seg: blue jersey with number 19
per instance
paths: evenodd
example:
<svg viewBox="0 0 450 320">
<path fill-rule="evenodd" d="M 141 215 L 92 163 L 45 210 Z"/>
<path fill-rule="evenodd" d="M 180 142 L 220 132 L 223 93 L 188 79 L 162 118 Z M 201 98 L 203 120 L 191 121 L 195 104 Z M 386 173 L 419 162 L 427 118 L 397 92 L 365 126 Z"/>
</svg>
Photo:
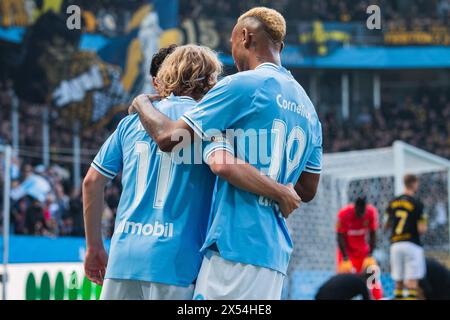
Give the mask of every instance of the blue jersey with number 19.
<svg viewBox="0 0 450 320">
<path fill-rule="evenodd" d="M 313 105 L 303 89 L 286 69 L 270 63 L 264 63 L 253 70 L 239 73 L 225 78 L 209 91 L 196 107 L 183 115 L 182 119 L 199 135 L 207 139 L 213 140 L 209 132 L 234 129 L 234 147 L 238 157 L 243 159 L 282 184 L 296 183 L 303 171 L 317 173 L 321 172 L 322 142 L 321 125 Z M 276 205 L 266 199 L 234 187 L 222 178 L 218 180 L 214 197 L 206 241 L 202 251 L 215 243 L 222 257 L 232 261 L 269 268 L 285 274 L 292 249 L 292 244 L 285 220 L 279 213 Z"/>
<path fill-rule="evenodd" d="M 159 150 L 156 144 L 148 135 L 141 124 L 137 115 L 131 115 L 122 120 L 115 131 L 104 144 L 93 162 L 91 166 L 111 180 L 122 169 L 122 182 L 123 189 L 118 207 L 114 233 L 111 242 L 106 278 L 138 280 L 181 286 L 188 286 L 196 279 L 202 259 L 200 249 L 205 237 L 214 185 L 216 178 L 206 164 L 202 164 L 202 143 L 194 144 L 180 150 L 186 161 L 182 163 L 174 158 L 174 153 L 164 153 Z M 185 112 L 193 108 L 196 102 L 188 97 L 176 97 L 172 95 L 155 105 L 159 110 L 173 119 L 178 119 Z M 211 150 L 215 144 L 209 144 L 204 151 Z M 189 164 L 195 160 L 199 163 L 195 165 Z"/>
</svg>

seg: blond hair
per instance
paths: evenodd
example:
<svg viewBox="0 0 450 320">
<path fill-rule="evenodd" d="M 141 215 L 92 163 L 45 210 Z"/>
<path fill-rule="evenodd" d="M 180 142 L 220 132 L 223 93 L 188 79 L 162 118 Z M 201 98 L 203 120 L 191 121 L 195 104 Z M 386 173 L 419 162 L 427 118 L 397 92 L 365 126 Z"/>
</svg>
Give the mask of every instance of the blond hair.
<svg viewBox="0 0 450 320">
<path fill-rule="evenodd" d="M 267 32 L 271 36 L 272 40 L 276 42 L 283 42 L 286 34 L 286 23 L 284 17 L 276 10 L 265 7 L 256 7 L 249 10 L 243 14 L 238 18 L 238 24 L 248 18 L 252 18 L 256 19 L 263 24 Z"/>
<path fill-rule="evenodd" d="M 173 93 L 175 96 L 190 96 L 195 99 L 199 99 L 205 94 L 217 83 L 217 79 L 222 71 L 222 65 L 218 58 L 217 54 L 212 50 L 204 46 L 190 45 L 185 45 L 176 48 L 164 61 L 159 70 L 157 76 L 157 80 L 159 84 L 158 90 L 161 97 L 166 97 Z"/>
</svg>

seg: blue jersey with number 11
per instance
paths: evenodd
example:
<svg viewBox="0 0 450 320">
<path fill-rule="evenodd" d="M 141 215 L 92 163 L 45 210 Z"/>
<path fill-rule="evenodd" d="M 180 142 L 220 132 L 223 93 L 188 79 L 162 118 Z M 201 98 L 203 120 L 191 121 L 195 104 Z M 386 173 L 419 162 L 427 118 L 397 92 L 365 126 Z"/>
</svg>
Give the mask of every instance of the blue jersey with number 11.
<svg viewBox="0 0 450 320">
<path fill-rule="evenodd" d="M 148 135 L 141 124 L 137 115 L 131 115 L 123 119 L 116 130 L 108 139 L 102 147 L 92 164 L 93 168 L 109 178 L 114 178 L 117 173 L 122 170 L 122 183 L 123 189 L 118 207 L 114 233 L 111 242 L 106 278 L 140 280 L 188 287 L 196 279 L 202 259 L 200 249 L 205 237 L 213 190 L 216 178 L 207 165 L 202 164 L 202 144 L 194 144 L 182 149 L 182 153 L 192 158 L 184 163 L 174 162 L 173 154 L 161 152 L 156 144 Z M 173 119 L 177 119 L 185 112 L 193 108 L 196 102 L 188 97 L 176 97 L 172 95 L 157 104 L 156 108 Z M 194 161 L 193 156 L 198 160 L 196 165 L 188 163 Z M 215 146 L 209 143 L 207 149 Z"/>
</svg>

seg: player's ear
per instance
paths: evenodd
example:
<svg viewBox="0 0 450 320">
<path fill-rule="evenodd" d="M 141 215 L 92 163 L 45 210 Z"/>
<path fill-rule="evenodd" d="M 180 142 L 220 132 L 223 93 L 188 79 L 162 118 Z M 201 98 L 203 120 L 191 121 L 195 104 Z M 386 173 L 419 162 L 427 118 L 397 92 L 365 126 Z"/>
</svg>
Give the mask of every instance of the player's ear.
<svg viewBox="0 0 450 320">
<path fill-rule="evenodd" d="M 280 51 L 279 49 L 280 54 L 284 48 L 284 42 L 281 42 L 280 47 Z"/>
<path fill-rule="evenodd" d="M 152 83 L 154 88 L 157 89 L 158 87 L 158 82 L 156 77 L 152 77 Z"/>
<path fill-rule="evenodd" d="M 252 35 L 247 28 L 243 28 L 242 31 L 242 41 L 245 48 L 247 49 L 251 46 L 252 40 Z"/>
</svg>

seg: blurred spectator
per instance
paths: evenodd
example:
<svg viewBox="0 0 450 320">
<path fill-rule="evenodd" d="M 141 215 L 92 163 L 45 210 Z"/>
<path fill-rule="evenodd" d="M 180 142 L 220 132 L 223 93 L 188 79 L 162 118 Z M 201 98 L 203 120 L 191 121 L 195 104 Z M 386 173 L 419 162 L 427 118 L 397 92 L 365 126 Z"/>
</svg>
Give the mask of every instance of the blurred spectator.
<svg viewBox="0 0 450 320">
<path fill-rule="evenodd" d="M 450 116 L 450 102 L 446 95 L 441 95 L 432 104 L 427 94 L 415 99 L 406 96 L 404 103 L 398 104 L 387 102 L 383 103 L 381 110 L 370 110 L 366 107 L 352 119 L 339 124 L 334 113 L 330 112 L 320 116 L 323 125 L 324 145 L 325 152 L 334 152 L 385 147 L 391 145 L 396 140 L 402 140 L 408 143 L 446 158 L 450 160 L 450 124 L 448 120 Z"/>
<path fill-rule="evenodd" d="M 270 0 L 254 0 L 240 1 L 218 0 L 184 0 L 179 2 L 181 17 L 194 19 L 201 18 L 210 18 L 231 17 L 236 18 L 242 13 L 250 8 L 257 6 L 269 6 L 279 11 L 285 16 L 286 20 L 309 21 L 316 20 L 345 22 L 354 21 L 365 21 L 368 16 L 366 12 L 367 7 L 371 5 L 376 5 L 380 6 L 384 20 L 397 20 L 401 19 L 418 24 L 437 19 L 448 20 L 450 9 L 450 1 L 446 0 L 434 1 L 424 0 L 411 3 L 409 1 L 395 0 L 320 0 L 311 1 L 283 0 L 276 1 Z"/>
<path fill-rule="evenodd" d="M 43 208 L 41 202 L 36 199 L 29 197 L 29 204 L 25 211 L 25 226 L 24 233 L 30 235 L 42 235 L 46 234 L 46 221 Z"/>
<path fill-rule="evenodd" d="M 69 217 L 72 224 L 72 230 L 71 235 L 76 236 L 84 236 L 84 225 L 83 210 L 83 206 L 81 198 L 81 191 L 79 188 L 77 189 L 74 188 L 71 194 L 69 204 Z"/>
</svg>

